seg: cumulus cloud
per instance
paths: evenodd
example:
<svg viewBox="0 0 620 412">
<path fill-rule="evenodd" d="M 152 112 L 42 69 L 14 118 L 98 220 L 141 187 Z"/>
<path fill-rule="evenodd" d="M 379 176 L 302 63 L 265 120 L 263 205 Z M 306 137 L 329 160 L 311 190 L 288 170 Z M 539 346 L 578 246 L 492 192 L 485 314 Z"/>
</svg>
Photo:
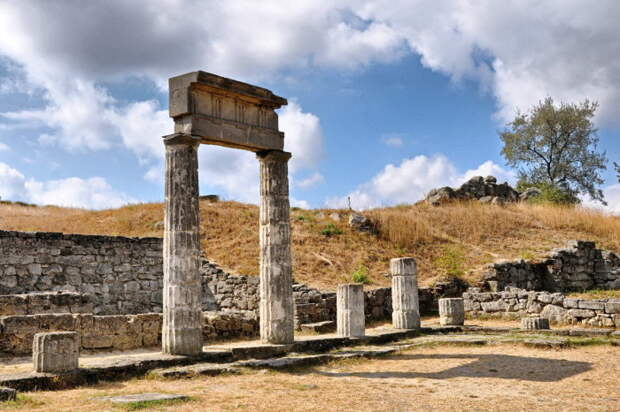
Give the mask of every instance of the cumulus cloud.
<svg viewBox="0 0 620 412">
<path fill-rule="evenodd" d="M 413 203 L 422 199 L 430 190 L 438 187 L 459 185 L 473 176 L 493 174 L 500 178 L 505 177 L 514 180 L 511 172 L 505 170 L 491 161 L 487 161 L 475 169 L 469 170 L 462 174 L 458 172 L 454 165 L 444 155 L 437 155 L 430 157 L 422 155 L 412 158 L 403 159 L 399 165 L 388 164 L 383 169 L 369 181 L 362 184 L 345 196 L 330 198 L 325 202 L 328 207 L 338 208 L 347 207 L 350 199 L 352 207 L 356 209 L 365 209 L 404 203 Z"/>
<path fill-rule="evenodd" d="M 305 189 L 313 187 L 325 181 L 323 175 L 318 172 L 316 172 L 304 179 L 294 181 L 293 184 L 295 187 L 299 187 L 303 189 Z"/>
<path fill-rule="evenodd" d="M 28 179 L 19 171 L 4 163 L 0 163 L 0 194 L 4 200 L 22 201 L 42 205 L 55 205 L 69 207 L 77 207 L 93 209 L 114 208 L 136 201 L 125 194 L 114 190 L 102 177 L 93 177 L 85 179 L 74 177 L 64 179 L 44 181 L 38 181 L 34 179 Z"/>
<path fill-rule="evenodd" d="M 620 184 L 614 184 L 603 188 L 603 193 L 608 205 L 602 205 L 598 202 L 593 201 L 588 197 L 581 197 L 583 207 L 585 207 L 603 211 L 615 215 L 620 215 Z"/>
</svg>

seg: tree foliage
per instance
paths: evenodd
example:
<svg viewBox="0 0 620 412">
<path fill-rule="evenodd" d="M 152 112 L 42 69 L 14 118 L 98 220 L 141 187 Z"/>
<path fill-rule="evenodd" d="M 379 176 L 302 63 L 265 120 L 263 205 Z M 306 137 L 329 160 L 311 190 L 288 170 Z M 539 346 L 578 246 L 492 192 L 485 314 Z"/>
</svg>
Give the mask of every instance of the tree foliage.
<svg viewBox="0 0 620 412">
<path fill-rule="evenodd" d="M 597 151 L 598 139 L 592 119 L 598 107 L 598 103 L 585 100 L 579 104 L 561 103 L 557 108 L 551 97 L 533 107 L 528 113 L 517 113 L 516 117 L 500 135 L 504 145 L 502 153 L 510 166 L 518 169 L 521 184 L 525 186 L 534 186 L 562 192 L 562 198 L 579 202 L 577 194 L 587 194 L 594 200 L 605 203 L 602 191 L 599 187 L 603 182 L 601 171 L 606 170 L 606 153 Z"/>
<path fill-rule="evenodd" d="M 614 161 L 614 166 L 618 175 L 618 180 L 620 183 L 620 164 L 619 164 L 615 162 Z"/>
</svg>

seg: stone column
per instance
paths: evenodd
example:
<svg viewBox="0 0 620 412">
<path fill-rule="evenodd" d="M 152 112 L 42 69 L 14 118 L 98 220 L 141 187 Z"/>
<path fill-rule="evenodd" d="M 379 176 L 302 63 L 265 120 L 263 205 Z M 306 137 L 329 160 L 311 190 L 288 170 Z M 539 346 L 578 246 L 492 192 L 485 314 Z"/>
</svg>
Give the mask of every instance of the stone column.
<svg viewBox="0 0 620 412">
<path fill-rule="evenodd" d="M 392 277 L 392 304 L 393 308 L 392 319 L 393 327 L 397 329 L 414 329 L 420 327 L 420 321 L 419 304 L 417 280 L 417 268 L 415 259 L 411 258 L 398 258 L 390 260 L 390 270 Z"/>
<path fill-rule="evenodd" d="M 166 153 L 165 188 L 165 226 L 163 248 L 163 267 L 164 271 L 162 351 L 169 354 L 193 356 L 202 352 L 202 330 L 203 326 L 201 300 L 202 288 L 199 267 L 200 246 L 199 237 L 198 166 L 197 152 L 199 143 L 196 139 L 184 134 L 174 134 L 164 137 Z"/>
<path fill-rule="evenodd" d="M 294 306 L 292 286 L 291 237 L 290 233 L 288 169 L 287 163 L 291 156 L 289 152 L 275 151 L 267 151 L 256 154 L 260 164 L 260 242 L 260 334 L 262 342 L 274 344 L 286 344 L 294 342 Z"/>
<path fill-rule="evenodd" d="M 365 333 L 364 293 L 362 284 L 345 284 L 337 286 L 337 332 L 339 336 L 348 337 L 363 337 Z"/>
<path fill-rule="evenodd" d="M 443 298 L 438 301 L 440 320 L 440 324 L 444 326 L 452 325 L 454 326 L 459 325 L 463 325 L 465 316 L 464 307 L 464 300 L 461 298 Z"/>
</svg>

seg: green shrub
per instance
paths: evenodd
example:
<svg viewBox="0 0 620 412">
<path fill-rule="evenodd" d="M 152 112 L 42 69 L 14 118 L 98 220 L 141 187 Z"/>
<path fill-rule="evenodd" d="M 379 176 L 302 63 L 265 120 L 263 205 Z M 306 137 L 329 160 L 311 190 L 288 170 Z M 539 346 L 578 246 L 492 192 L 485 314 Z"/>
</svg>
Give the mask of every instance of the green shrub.
<svg viewBox="0 0 620 412">
<path fill-rule="evenodd" d="M 370 281 L 367 267 L 360 263 L 357 270 L 353 272 L 351 278 L 354 283 L 370 284 Z"/>
<path fill-rule="evenodd" d="M 581 203 L 579 199 L 574 192 L 567 188 L 558 187 L 545 182 L 535 183 L 531 183 L 520 180 L 517 185 L 517 189 L 520 193 L 530 188 L 535 188 L 541 191 L 541 195 L 528 199 L 528 203 L 535 204 L 546 203 L 550 203 L 564 205 L 573 205 Z"/>
<path fill-rule="evenodd" d="M 343 233 L 342 231 L 333 224 L 329 222 L 324 228 L 321 232 L 322 235 L 329 237 L 335 235 L 339 235 Z"/>
</svg>

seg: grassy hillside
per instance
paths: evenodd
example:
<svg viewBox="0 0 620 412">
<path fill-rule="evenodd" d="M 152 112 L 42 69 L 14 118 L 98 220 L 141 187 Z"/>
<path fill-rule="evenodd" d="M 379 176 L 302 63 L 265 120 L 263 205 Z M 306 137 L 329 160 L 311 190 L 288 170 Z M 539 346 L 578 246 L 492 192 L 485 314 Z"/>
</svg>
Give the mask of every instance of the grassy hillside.
<svg viewBox="0 0 620 412">
<path fill-rule="evenodd" d="M 545 205 L 513 205 L 504 207 L 471 203 L 434 207 L 420 204 L 372 210 L 366 214 L 378 223 L 380 234 L 376 236 L 354 232 L 347 225 L 348 212 L 343 210 L 292 210 L 294 273 L 296 280 L 319 288 L 332 289 L 339 283 L 350 280 L 351 274 L 361 266 L 367 269 L 372 286 L 388 285 L 389 281 L 382 275 L 388 271 L 389 259 L 402 256 L 414 256 L 418 261 L 420 283 L 428 283 L 447 273 L 464 272 L 463 277 L 475 281 L 480 265 L 502 258 L 534 258 L 544 255 L 553 247 L 563 246 L 567 240 L 579 238 L 596 241 L 599 246 L 620 252 L 620 219 L 594 211 Z M 98 211 L 52 207 L 31 207 L 0 203 L 0 230 L 53 231 L 69 233 L 139 236 L 162 236 L 163 205 L 158 203 L 125 206 L 118 209 Z M 258 210 L 256 206 L 230 202 L 211 203 L 201 202 L 202 246 L 206 256 L 232 272 L 253 275 L 258 273 Z M 331 220 L 330 215 L 335 212 L 342 214 L 341 221 Z"/>
</svg>

